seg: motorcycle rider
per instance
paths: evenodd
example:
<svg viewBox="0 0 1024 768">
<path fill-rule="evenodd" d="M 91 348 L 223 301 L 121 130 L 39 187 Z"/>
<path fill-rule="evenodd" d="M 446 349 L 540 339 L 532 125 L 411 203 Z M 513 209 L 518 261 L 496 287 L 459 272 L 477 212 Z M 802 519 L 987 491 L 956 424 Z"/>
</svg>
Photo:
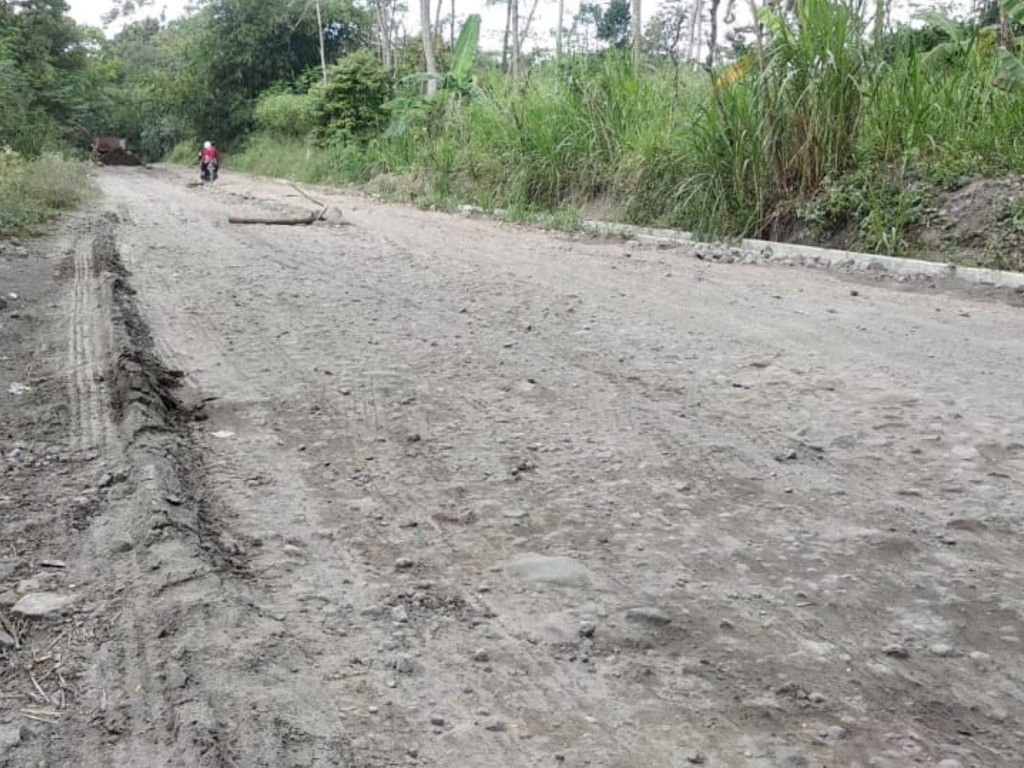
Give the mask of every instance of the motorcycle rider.
<svg viewBox="0 0 1024 768">
<path fill-rule="evenodd" d="M 219 153 L 217 149 L 211 141 L 205 141 L 203 145 L 203 149 L 199 156 L 201 177 L 201 181 L 216 181 L 219 164 Z"/>
</svg>

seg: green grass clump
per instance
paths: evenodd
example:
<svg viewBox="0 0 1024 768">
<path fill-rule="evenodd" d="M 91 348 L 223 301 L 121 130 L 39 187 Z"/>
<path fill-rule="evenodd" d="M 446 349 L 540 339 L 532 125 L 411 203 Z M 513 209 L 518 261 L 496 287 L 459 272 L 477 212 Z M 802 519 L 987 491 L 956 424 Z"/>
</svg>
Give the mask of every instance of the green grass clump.
<svg viewBox="0 0 1024 768">
<path fill-rule="evenodd" d="M 0 236 L 26 235 L 36 233 L 40 224 L 58 213 L 79 203 L 88 195 L 87 164 L 81 161 L 69 160 L 57 154 L 46 154 L 30 160 L 10 151 L 0 151 Z"/>
<path fill-rule="evenodd" d="M 227 170 L 234 170 L 310 183 L 351 183 L 364 181 L 369 178 L 370 169 L 363 149 L 355 144 L 320 147 L 298 138 L 281 138 L 257 133 L 249 139 L 243 149 L 222 161 L 222 167 Z"/>
</svg>

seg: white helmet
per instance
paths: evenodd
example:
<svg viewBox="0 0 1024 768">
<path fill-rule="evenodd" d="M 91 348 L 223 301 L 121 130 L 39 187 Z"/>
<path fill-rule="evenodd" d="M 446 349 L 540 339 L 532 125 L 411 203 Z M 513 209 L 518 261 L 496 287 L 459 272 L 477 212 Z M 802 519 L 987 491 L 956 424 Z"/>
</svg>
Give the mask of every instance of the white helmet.
<svg viewBox="0 0 1024 768">
<path fill-rule="evenodd" d="M 205 141 L 203 145 L 204 149 L 209 149 L 212 147 L 212 143 L 209 141 Z"/>
</svg>

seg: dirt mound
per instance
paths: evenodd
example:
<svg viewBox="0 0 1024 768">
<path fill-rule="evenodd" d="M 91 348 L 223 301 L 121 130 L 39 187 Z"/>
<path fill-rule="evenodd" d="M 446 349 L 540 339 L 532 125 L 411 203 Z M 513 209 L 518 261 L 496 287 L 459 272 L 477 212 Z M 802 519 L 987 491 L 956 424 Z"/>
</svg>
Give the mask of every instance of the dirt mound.
<svg viewBox="0 0 1024 768">
<path fill-rule="evenodd" d="M 974 179 L 940 198 L 936 219 L 916 232 L 919 249 L 937 255 L 953 263 L 1019 271 L 1024 270 L 1024 178 L 1018 176 L 1001 179 Z"/>
<path fill-rule="evenodd" d="M 142 161 L 128 150 L 117 148 L 107 148 L 94 152 L 93 156 L 95 161 L 103 165 L 132 166 L 142 165 Z"/>
</svg>

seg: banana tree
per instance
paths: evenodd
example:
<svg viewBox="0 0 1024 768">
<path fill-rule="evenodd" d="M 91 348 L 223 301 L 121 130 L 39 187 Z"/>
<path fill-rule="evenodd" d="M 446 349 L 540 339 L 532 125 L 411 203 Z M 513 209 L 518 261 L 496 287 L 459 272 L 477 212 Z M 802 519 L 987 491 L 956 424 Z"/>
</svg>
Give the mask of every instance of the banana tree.
<svg viewBox="0 0 1024 768">
<path fill-rule="evenodd" d="M 407 133 L 429 110 L 429 104 L 444 98 L 458 99 L 479 97 L 482 92 L 476 84 L 473 69 L 478 55 L 481 18 L 478 13 L 468 16 L 462 27 L 454 48 L 451 65 L 448 72 L 441 74 L 421 73 L 404 78 L 406 82 L 420 82 L 429 81 L 435 88 L 428 89 L 427 99 L 395 98 L 383 106 L 394 117 L 384 136 L 391 138 Z"/>
<path fill-rule="evenodd" d="M 1018 55 L 1020 40 L 1014 40 L 1009 33 L 1011 21 L 1017 25 L 1024 25 L 1024 0 L 999 0 L 1001 15 L 1001 31 L 1004 45 L 998 48 L 996 52 L 997 68 L 996 84 L 1003 89 L 1019 91 L 1024 89 L 1024 67 Z"/>
<path fill-rule="evenodd" d="M 1019 57 L 1020 40 L 1015 40 L 1007 33 L 1011 22 L 1018 25 L 1024 24 L 1024 0 L 999 0 L 1001 22 L 999 26 L 990 26 L 977 30 L 970 29 L 959 23 L 935 12 L 922 12 L 916 16 L 944 34 L 949 39 L 931 49 L 925 56 L 925 61 L 934 65 L 944 64 L 956 60 L 966 60 L 979 77 L 1002 89 L 1014 91 L 1024 90 L 1024 66 Z"/>
</svg>

